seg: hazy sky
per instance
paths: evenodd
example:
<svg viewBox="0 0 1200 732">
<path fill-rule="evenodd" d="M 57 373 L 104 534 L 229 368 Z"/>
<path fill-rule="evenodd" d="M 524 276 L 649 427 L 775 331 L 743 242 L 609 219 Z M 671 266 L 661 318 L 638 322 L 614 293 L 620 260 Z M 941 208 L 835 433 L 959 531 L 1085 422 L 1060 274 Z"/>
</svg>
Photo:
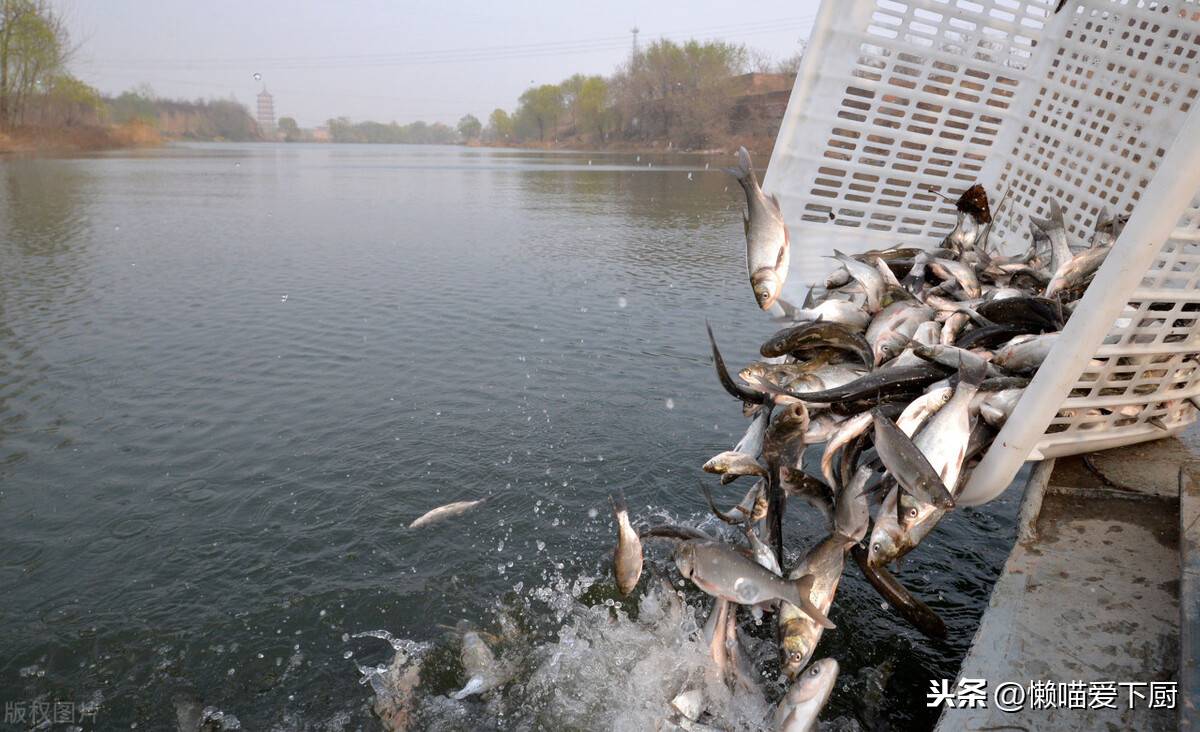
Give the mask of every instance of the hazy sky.
<svg viewBox="0 0 1200 732">
<path fill-rule="evenodd" d="M 780 59 L 795 53 L 811 27 L 819 0 L 759 0 L 753 3 L 637 2 L 633 0 L 603 0 L 599 2 L 432 2 L 229 0 L 53 0 L 67 16 L 73 39 L 80 47 L 71 68 L 77 76 L 108 94 L 147 81 L 160 96 L 191 98 L 233 95 L 250 107 L 263 82 L 275 96 L 277 115 L 296 117 L 302 126 L 314 126 L 333 116 L 404 122 L 421 119 L 454 123 L 467 111 L 483 119 L 497 106 L 512 110 L 520 93 L 531 84 L 554 83 L 576 72 L 608 74 L 629 56 L 631 27 L 639 26 L 641 43 L 663 37 L 674 40 L 718 38 L 741 43 Z"/>
</svg>

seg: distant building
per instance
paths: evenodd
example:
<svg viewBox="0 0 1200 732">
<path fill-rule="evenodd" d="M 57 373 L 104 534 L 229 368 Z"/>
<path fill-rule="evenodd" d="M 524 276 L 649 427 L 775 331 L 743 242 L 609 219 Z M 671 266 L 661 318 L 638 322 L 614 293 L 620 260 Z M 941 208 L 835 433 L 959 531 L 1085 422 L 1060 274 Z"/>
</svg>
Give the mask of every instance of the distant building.
<svg viewBox="0 0 1200 732">
<path fill-rule="evenodd" d="M 331 136 L 329 128 L 324 126 L 318 126 L 312 130 L 312 140 L 318 142 L 327 142 L 331 141 Z"/>
<path fill-rule="evenodd" d="M 257 122 L 264 136 L 271 136 L 275 134 L 276 128 L 276 124 L 273 97 L 264 87 L 257 97 Z"/>
</svg>

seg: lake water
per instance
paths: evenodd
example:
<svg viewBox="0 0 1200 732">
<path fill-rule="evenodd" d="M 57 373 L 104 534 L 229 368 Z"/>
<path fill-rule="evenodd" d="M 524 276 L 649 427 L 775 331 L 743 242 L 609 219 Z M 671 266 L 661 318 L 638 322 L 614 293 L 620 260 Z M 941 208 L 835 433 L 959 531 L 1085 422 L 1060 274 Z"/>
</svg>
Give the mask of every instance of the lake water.
<svg viewBox="0 0 1200 732">
<path fill-rule="evenodd" d="M 666 687 L 695 651 L 685 633 L 643 607 L 638 621 L 625 617 L 607 568 L 614 537 L 608 495 L 623 488 L 636 520 L 699 523 L 715 531 L 698 488 L 703 461 L 737 441 L 747 422 L 713 377 L 703 323 L 710 318 L 730 365 L 745 364 L 776 325 L 755 308 L 745 275 L 740 190 L 706 158 L 396 146 L 183 145 L 75 159 L 6 160 L 0 169 L 0 701 L 30 708 L 39 703 L 93 704 L 85 729 L 170 729 L 203 706 L 237 717 L 244 729 L 378 729 L 369 670 L 392 660 L 392 646 L 360 632 L 384 630 L 422 664 L 416 727 L 448 729 L 647 729 L 665 706 Z M 1017 497 L 1010 493 L 983 509 L 952 512 L 897 575 L 946 618 L 950 638 L 931 643 L 902 623 L 850 562 L 817 657 L 837 657 L 843 671 L 824 718 L 832 729 L 928 728 L 935 719 L 924 703 L 929 679 L 953 678 L 1014 535 Z M 463 684 L 454 626 L 463 619 L 486 632 L 514 677 L 500 694 L 455 703 L 445 696 Z M 792 506 L 786 530 L 792 560 L 826 533 L 816 512 Z M 415 532 L 406 524 L 442 502 L 489 497 L 468 514 Z M 745 618 L 771 693 L 778 696 L 768 630 Z M 648 563 L 674 581 L 667 545 L 648 543 Z M 687 599 L 702 623 L 707 599 L 688 586 Z M 745 490 L 737 484 L 719 492 L 732 504 Z"/>
</svg>

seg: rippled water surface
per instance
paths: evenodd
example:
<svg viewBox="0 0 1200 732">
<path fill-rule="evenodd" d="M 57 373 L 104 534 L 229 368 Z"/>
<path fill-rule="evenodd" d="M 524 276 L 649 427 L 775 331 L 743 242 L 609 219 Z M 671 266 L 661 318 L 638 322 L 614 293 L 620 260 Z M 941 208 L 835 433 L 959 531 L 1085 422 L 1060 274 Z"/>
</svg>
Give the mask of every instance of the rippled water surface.
<svg viewBox="0 0 1200 732">
<path fill-rule="evenodd" d="M 96 702 L 96 728 L 171 729 L 209 705 L 238 719 L 245 729 L 378 729 L 369 670 L 394 658 L 391 645 L 356 633 L 386 629 L 421 666 L 416 727 L 441 729 L 646 728 L 694 667 L 696 649 L 685 630 L 707 613 L 702 596 L 689 590 L 686 607 L 672 607 L 650 575 L 651 598 L 620 606 L 606 566 L 614 537 L 607 495 L 623 488 L 636 519 L 711 523 L 697 486 L 704 460 L 736 441 L 747 424 L 712 376 L 703 324 L 709 317 L 732 364 L 745 363 L 774 325 L 755 308 L 745 277 L 738 188 L 704 158 L 383 146 L 202 145 L 75 159 L 8 160 L 0 167 L 0 702 Z M 978 510 L 956 511 L 906 562 L 898 576 L 947 618 L 951 637 L 934 644 L 905 627 L 850 563 L 817 656 L 836 656 L 844 669 L 824 718 L 837 729 L 926 728 L 933 723 L 923 695 L 930 678 L 953 677 L 1014 534 L 1015 495 Z M 513 677 L 500 694 L 458 702 L 445 697 L 464 683 L 454 627 L 462 619 L 485 631 Z M 817 514 L 794 505 L 786 531 L 792 559 L 825 534 Z M 442 502 L 488 497 L 470 513 L 414 532 L 406 524 Z M 745 622 L 775 695 L 767 631 Z M 667 546 L 650 545 L 651 565 L 673 581 Z M 735 698 L 726 703 L 750 724 L 765 705 Z"/>
</svg>

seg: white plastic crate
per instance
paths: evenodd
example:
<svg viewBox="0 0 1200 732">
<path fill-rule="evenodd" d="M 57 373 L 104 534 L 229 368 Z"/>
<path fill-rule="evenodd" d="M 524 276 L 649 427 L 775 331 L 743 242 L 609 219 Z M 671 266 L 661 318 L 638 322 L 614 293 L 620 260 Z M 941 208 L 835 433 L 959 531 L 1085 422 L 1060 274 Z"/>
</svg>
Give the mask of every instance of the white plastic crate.
<svg viewBox="0 0 1200 732">
<path fill-rule="evenodd" d="M 850 253 L 900 244 L 931 247 L 954 227 L 955 209 L 929 189 L 955 197 L 975 181 L 986 185 L 996 217 L 991 236 L 1010 252 L 1028 246 L 1028 216 L 1046 216 L 1051 198 L 1063 205 L 1073 237 L 1088 238 L 1100 212 L 1131 214 L 1130 221 L 1037 376 L 961 494 L 959 503 L 971 505 L 990 500 L 1007 486 L 1023 461 L 1096 450 L 1157 438 L 1179 430 L 1197 418 L 1188 397 L 1200 395 L 1200 289 L 1200 115 L 1192 111 L 1200 88 L 1200 6 L 1196 2 L 1068 1 L 1059 15 L 1050 0 L 823 0 L 764 182 L 778 196 L 792 236 L 791 292 L 826 276 L 834 248 Z M 1011 186 L 1008 202 L 996 213 L 1000 194 Z"/>
</svg>

